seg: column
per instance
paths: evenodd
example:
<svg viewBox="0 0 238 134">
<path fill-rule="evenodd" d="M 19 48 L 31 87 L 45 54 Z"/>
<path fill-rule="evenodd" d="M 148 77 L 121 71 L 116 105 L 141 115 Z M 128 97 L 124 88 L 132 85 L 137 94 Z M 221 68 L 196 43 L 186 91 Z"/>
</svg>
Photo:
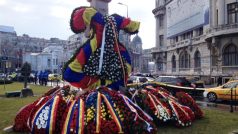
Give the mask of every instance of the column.
<svg viewBox="0 0 238 134">
<path fill-rule="evenodd" d="M 225 24 L 225 1 L 223 0 L 218 0 L 217 3 L 218 1 L 217 5 L 218 9 L 218 25 L 221 25 Z"/>
<path fill-rule="evenodd" d="M 217 15 L 216 4 L 216 0 L 210 0 L 210 12 L 211 10 L 210 15 L 211 15 L 210 18 L 212 27 L 216 27 L 217 25 Z"/>
</svg>

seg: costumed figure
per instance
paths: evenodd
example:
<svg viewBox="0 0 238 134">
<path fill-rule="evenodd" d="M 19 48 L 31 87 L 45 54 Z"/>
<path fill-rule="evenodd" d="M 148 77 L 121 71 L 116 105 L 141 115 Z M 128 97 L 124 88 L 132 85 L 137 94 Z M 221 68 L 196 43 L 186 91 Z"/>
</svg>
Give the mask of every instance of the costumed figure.
<svg viewBox="0 0 238 134">
<path fill-rule="evenodd" d="M 14 130 L 18 131 L 45 134 L 43 133 L 67 134 L 65 133 L 90 134 L 98 133 L 102 134 L 127 133 L 156 133 L 156 128 L 152 121 L 151 117 L 124 95 L 118 92 L 119 88 L 126 86 L 126 82 L 131 70 L 131 61 L 128 53 L 126 49 L 119 41 L 118 33 L 121 29 L 131 34 L 138 32 L 139 22 L 132 21 L 128 18 L 122 17 L 116 14 L 110 15 L 112 16 L 103 15 L 94 8 L 90 7 L 81 7 L 74 10 L 71 17 L 71 28 L 73 32 L 78 33 L 82 32 L 88 28 L 90 36 L 88 40 L 79 48 L 65 66 L 63 70 L 63 79 L 79 89 L 79 91 L 72 91 L 67 87 L 52 89 L 46 94 L 33 103 L 20 110 L 15 119 Z"/>
</svg>

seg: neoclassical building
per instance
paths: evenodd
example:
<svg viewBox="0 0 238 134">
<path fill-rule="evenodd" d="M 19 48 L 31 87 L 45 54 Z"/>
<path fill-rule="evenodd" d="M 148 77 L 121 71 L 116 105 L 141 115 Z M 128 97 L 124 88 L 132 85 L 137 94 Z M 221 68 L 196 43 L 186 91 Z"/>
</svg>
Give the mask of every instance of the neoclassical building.
<svg viewBox="0 0 238 134">
<path fill-rule="evenodd" d="M 26 62 L 30 63 L 32 71 L 38 71 L 36 72 L 45 71 L 49 71 L 53 73 L 61 73 L 61 69 L 64 64 L 64 55 L 63 55 L 65 52 L 63 46 L 53 45 L 52 45 L 43 49 L 43 51 L 38 53 L 27 53 L 23 54 L 23 63 Z"/>
<path fill-rule="evenodd" d="M 152 52 L 151 54 L 152 49 L 143 49 L 142 54 L 142 67 L 141 72 L 144 73 L 152 73 L 150 74 L 154 73 L 155 69 L 154 71 L 154 61 L 152 57 Z"/>
<path fill-rule="evenodd" d="M 0 71 L 1 73 L 6 72 L 4 73 L 16 71 L 18 69 L 20 69 L 23 63 L 23 55 L 27 53 L 41 53 L 45 47 L 54 45 L 55 46 L 60 46 L 64 47 L 67 43 L 67 41 L 58 39 L 59 38 L 54 38 L 46 39 L 42 38 L 30 37 L 29 35 L 25 34 L 19 36 L 14 29 L 14 27 L 6 26 L 2 26 L 1 24 L 0 29 Z"/>
<path fill-rule="evenodd" d="M 133 69 L 133 73 L 141 73 L 142 69 L 142 41 L 141 39 L 137 34 L 132 40 L 130 43 L 129 50 L 128 50 L 131 57 L 132 65 Z"/>
<path fill-rule="evenodd" d="M 231 77 L 238 72 L 238 4 L 237 0 L 156 0 L 156 7 L 153 11 L 156 19 L 156 46 L 152 51 L 153 57 L 156 63 L 156 72 L 160 75 L 198 76 L 200 77 L 208 82 L 214 82 L 218 76 L 222 75 L 225 82 Z"/>
</svg>

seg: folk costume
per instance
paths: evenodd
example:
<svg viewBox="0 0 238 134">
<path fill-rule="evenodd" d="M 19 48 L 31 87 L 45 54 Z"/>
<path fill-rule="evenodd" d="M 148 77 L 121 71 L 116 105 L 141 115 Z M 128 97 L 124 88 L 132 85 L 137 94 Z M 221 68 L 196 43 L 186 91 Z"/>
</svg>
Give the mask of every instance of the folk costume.
<svg viewBox="0 0 238 134">
<path fill-rule="evenodd" d="M 131 71 L 131 63 L 129 55 L 126 49 L 119 41 L 118 33 L 120 29 L 122 29 L 132 34 L 138 32 L 139 23 L 115 14 L 110 16 L 104 16 L 91 7 L 81 7 L 74 10 L 71 17 L 71 27 L 73 32 L 78 33 L 83 32 L 88 26 L 90 29 L 90 37 L 76 52 L 66 65 L 63 71 L 63 79 L 67 81 L 72 85 L 87 92 L 79 96 L 77 93 L 73 92 L 67 87 L 52 89 L 46 94 L 33 103 L 20 110 L 16 117 L 14 127 L 15 131 L 22 131 L 34 133 L 46 134 L 51 133 L 56 134 L 60 133 L 65 134 L 71 133 L 76 134 L 110 134 L 123 133 L 127 134 L 134 133 L 156 133 L 156 128 L 152 122 L 152 118 L 136 105 L 126 96 L 118 92 L 119 88 L 125 86 L 128 76 Z"/>
<path fill-rule="evenodd" d="M 98 87 L 102 85 L 118 90 L 120 86 L 125 86 L 128 77 L 131 72 L 131 62 L 129 54 L 125 47 L 119 41 L 119 31 L 122 30 L 130 34 L 137 33 L 139 26 L 139 22 L 132 21 L 128 18 L 122 17 L 116 14 L 109 16 L 104 16 L 93 8 L 80 7 L 74 10 L 72 14 L 71 21 L 71 28 L 75 33 L 79 33 L 85 31 L 86 27 L 90 27 L 90 32 L 91 34 L 90 39 L 85 42 L 83 46 L 79 48 L 73 56 L 65 66 L 63 78 L 67 81 L 72 85 L 76 87 L 83 88 L 93 88 Z"/>
</svg>

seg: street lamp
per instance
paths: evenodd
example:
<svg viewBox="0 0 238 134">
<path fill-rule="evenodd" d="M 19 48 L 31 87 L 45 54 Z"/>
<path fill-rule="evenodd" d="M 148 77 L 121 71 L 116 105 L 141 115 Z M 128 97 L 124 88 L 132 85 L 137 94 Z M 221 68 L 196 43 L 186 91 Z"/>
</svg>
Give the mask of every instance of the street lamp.
<svg viewBox="0 0 238 134">
<path fill-rule="evenodd" d="M 134 58 L 133 51 L 131 47 L 129 47 L 129 41 L 130 43 L 129 39 L 129 35 L 128 34 L 124 32 L 124 33 L 126 36 L 126 41 L 124 45 L 128 47 L 128 51 L 130 54 L 132 62 L 132 65 L 134 69 L 132 69 L 132 72 L 134 72 L 135 67 Z M 128 18 L 129 17 L 128 12 L 128 5 L 124 4 L 125 3 L 118 2 L 119 5 L 126 6 L 127 11 L 126 9 L 127 15 L 126 17 Z"/>
<path fill-rule="evenodd" d="M 120 5 L 126 6 L 127 10 L 127 19 L 128 17 L 128 5 L 124 4 L 120 2 L 117 3 Z"/>
</svg>

